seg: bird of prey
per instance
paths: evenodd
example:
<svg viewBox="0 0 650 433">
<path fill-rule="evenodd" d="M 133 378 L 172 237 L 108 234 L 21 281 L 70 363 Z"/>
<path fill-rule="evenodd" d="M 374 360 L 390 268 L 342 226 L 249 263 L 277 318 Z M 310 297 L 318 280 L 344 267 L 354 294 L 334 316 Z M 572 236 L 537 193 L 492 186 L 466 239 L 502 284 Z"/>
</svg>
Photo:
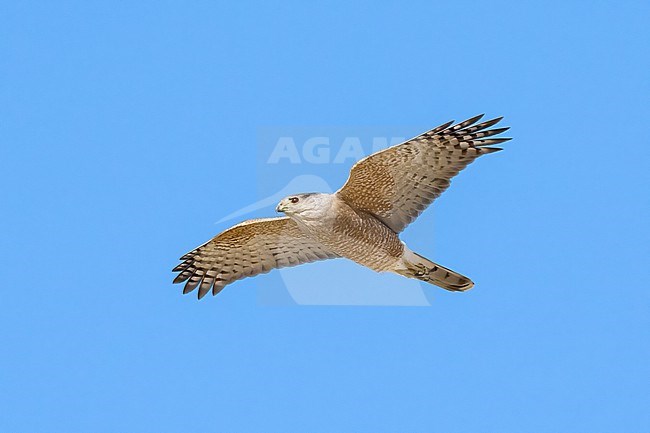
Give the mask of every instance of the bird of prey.
<svg viewBox="0 0 650 433">
<path fill-rule="evenodd" d="M 503 149 L 488 146 L 504 142 L 511 138 L 486 138 L 505 132 L 508 128 L 489 128 L 498 123 L 502 117 L 476 124 L 483 114 L 460 123 L 448 122 L 405 142 L 370 155 L 354 164 L 345 185 L 333 194 L 315 193 L 296 194 L 282 199 L 275 210 L 287 216 L 248 220 L 232 227 L 180 258 L 181 263 L 172 270 L 179 273 L 173 283 L 186 282 L 182 293 L 189 293 L 198 287 L 199 300 L 211 290 L 214 296 L 227 285 L 237 280 L 268 272 L 275 268 L 289 267 L 324 259 L 345 258 L 379 272 L 391 272 L 426 282 L 451 291 L 465 291 L 474 286 L 471 280 L 412 251 L 400 240 L 398 234 L 421 214 L 450 184 L 450 179 L 481 155 L 492 153 Z"/>
</svg>

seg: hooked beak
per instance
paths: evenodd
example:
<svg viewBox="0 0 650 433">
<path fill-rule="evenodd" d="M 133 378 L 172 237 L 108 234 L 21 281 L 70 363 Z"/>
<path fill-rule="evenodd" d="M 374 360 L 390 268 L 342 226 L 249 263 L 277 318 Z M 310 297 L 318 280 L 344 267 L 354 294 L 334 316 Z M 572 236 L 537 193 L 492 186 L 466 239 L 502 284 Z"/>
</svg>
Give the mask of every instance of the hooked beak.
<svg viewBox="0 0 650 433">
<path fill-rule="evenodd" d="M 276 212 L 284 212 L 286 209 L 282 202 L 276 206 Z"/>
</svg>

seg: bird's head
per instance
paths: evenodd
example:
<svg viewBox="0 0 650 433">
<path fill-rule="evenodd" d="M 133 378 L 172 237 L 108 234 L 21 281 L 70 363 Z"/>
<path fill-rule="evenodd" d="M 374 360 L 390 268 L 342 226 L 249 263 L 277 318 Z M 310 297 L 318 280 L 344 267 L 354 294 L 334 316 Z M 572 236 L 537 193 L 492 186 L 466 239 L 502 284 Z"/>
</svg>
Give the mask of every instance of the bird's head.
<svg viewBox="0 0 650 433">
<path fill-rule="evenodd" d="M 282 212 L 290 216 L 308 217 L 313 216 L 323 210 L 324 197 L 329 195 L 327 194 L 311 193 L 304 193 L 289 196 L 281 200 L 276 207 L 276 212 Z"/>
</svg>

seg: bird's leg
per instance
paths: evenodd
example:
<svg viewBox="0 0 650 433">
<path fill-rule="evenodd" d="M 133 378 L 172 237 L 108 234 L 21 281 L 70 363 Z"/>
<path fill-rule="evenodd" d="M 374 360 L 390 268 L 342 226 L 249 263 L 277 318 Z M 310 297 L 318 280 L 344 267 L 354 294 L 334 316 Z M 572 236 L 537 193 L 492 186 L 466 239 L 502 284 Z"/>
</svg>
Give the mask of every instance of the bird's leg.
<svg viewBox="0 0 650 433">
<path fill-rule="evenodd" d="M 418 268 L 414 275 L 417 277 L 422 277 L 428 274 L 429 272 L 429 270 L 423 265 L 420 264 L 416 267 Z"/>
</svg>

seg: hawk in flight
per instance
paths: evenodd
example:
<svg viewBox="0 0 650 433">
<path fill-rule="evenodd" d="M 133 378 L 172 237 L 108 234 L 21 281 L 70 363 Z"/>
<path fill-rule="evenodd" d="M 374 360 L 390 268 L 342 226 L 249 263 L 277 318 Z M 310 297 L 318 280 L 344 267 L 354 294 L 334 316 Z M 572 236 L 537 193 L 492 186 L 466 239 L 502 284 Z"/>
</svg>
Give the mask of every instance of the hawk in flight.
<svg viewBox="0 0 650 433">
<path fill-rule="evenodd" d="M 214 296 L 227 285 L 237 280 L 268 272 L 275 268 L 294 266 L 315 261 L 344 257 L 378 272 L 392 272 L 429 283 L 451 291 L 465 291 L 474 286 L 471 280 L 412 251 L 400 240 L 398 234 L 421 214 L 450 184 L 451 179 L 479 156 L 502 150 L 488 146 L 504 142 L 511 138 L 486 138 L 505 132 L 508 128 L 491 128 L 503 118 L 498 118 L 480 123 L 481 115 L 459 123 L 448 122 L 405 142 L 370 155 L 354 165 L 344 186 L 333 194 L 313 193 L 298 194 L 282 199 L 275 209 L 287 216 L 247 220 L 225 231 L 182 257 L 173 271 L 178 273 L 173 283 L 185 283 L 183 293 L 189 293 L 198 287 L 199 300 L 211 290 Z"/>
</svg>

